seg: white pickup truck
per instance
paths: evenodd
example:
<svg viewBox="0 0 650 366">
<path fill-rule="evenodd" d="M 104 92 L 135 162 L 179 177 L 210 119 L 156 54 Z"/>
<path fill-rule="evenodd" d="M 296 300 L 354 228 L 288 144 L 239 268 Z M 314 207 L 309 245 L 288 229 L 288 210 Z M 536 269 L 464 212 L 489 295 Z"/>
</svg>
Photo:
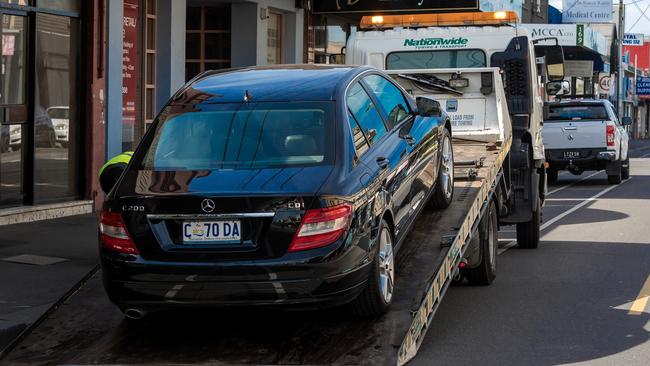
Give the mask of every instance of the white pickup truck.
<svg viewBox="0 0 650 366">
<path fill-rule="evenodd" d="M 567 170 L 575 175 L 579 175 L 588 170 L 606 170 L 610 184 L 618 184 L 624 179 L 629 178 L 630 171 L 628 151 L 628 144 L 629 136 L 624 127 L 632 122 L 631 117 L 624 117 L 620 123 L 612 105 L 608 100 L 566 100 L 558 102 L 551 102 L 546 105 L 543 132 L 546 160 L 549 164 L 547 171 L 549 182 L 557 181 L 559 170 Z"/>
</svg>

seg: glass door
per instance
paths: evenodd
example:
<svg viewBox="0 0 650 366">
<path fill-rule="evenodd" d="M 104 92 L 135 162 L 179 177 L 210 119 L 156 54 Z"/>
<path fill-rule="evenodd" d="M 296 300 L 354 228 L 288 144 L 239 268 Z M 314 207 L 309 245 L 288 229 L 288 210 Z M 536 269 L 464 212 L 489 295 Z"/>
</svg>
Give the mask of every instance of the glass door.
<svg viewBox="0 0 650 366">
<path fill-rule="evenodd" d="M 2 24 L 0 42 L 2 52 L 0 63 L 0 206 L 13 206 L 22 204 L 26 193 L 24 181 L 25 161 L 28 155 L 25 150 L 25 142 L 28 119 L 28 112 L 26 92 L 27 78 L 27 17 L 0 12 L 0 17 Z"/>
</svg>

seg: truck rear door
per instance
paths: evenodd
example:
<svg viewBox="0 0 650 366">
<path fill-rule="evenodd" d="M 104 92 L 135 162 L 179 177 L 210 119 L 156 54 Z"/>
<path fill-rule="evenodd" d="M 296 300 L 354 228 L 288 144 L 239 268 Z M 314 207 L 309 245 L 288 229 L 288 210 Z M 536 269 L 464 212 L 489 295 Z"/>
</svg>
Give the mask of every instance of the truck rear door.
<svg viewBox="0 0 650 366">
<path fill-rule="evenodd" d="M 550 105 L 548 115 L 544 123 L 543 134 L 545 149 L 561 149 L 565 150 L 591 148 L 607 148 L 606 135 L 606 128 L 609 117 L 605 108 L 602 104 L 562 104 L 560 105 Z"/>
</svg>

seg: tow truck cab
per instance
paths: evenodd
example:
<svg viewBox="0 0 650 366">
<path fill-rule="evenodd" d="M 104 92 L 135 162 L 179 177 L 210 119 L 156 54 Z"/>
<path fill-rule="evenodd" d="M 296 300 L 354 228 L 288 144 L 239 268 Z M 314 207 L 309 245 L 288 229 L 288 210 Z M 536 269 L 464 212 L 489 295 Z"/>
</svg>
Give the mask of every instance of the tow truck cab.
<svg viewBox="0 0 650 366">
<path fill-rule="evenodd" d="M 538 244 L 541 208 L 546 190 L 545 157 L 542 135 L 543 113 L 543 86 L 544 81 L 538 71 L 535 47 L 527 30 L 517 27 L 517 14 L 513 12 L 470 13 L 385 16 L 363 17 L 360 28 L 365 30 L 353 33 L 348 40 L 346 50 L 346 63 L 370 65 L 385 70 L 400 70 L 413 76 L 414 69 L 422 72 L 414 76 L 434 76 L 426 88 L 426 81 L 413 81 L 435 94 L 428 96 L 439 101 L 451 120 L 454 137 L 475 139 L 471 132 L 486 127 L 487 120 L 494 117 L 489 107 L 481 101 L 480 95 L 489 96 L 496 86 L 489 73 L 480 72 L 486 68 L 500 68 L 503 81 L 502 86 L 507 106 L 506 115 L 511 119 L 513 140 L 501 183 L 503 195 L 499 210 L 500 224 L 517 224 L 518 243 L 522 247 L 536 248 Z M 481 91 L 477 93 L 471 93 L 472 89 Z M 469 84 L 480 82 L 479 86 Z"/>
</svg>

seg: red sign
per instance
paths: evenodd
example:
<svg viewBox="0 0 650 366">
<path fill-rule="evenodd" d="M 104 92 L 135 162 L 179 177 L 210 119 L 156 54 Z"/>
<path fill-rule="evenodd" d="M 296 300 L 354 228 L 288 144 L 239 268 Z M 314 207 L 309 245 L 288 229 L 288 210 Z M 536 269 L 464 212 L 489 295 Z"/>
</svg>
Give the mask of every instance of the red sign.
<svg viewBox="0 0 650 366">
<path fill-rule="evenodd" d="M 633 65 L 638 69 L 644 70 L 650 68 L 650 43 L 646 42 L 642 45 L 638 46 L 624 46 L 623 54 L 629 53 L 630 57 L 629 64 Z M 636 65 L 635 62 L 635 57 L 636 59 Z"/>
<path fill-rule="evenodd" d="M 128 124 L 131 128 L 125 129 L 131 133 L 130 139 L 126 135 L 125 142 L 133 142 L 133 129 L 138 113 L 138 83 L 139 77 L 138 60 L 139 56 L 138 52 L 139 48 L 138 37 L 139 22 L 140 18 L 139 13 L 139 0 L 124 0 L 123 31 L 123 50 L 122 81 L 123 85 L 122 89 L 123 99 L 122 110 L 123 126 Z"/>
<path fill-rule="evenodd" d="M 13 56 L 15 52 L 15 46 L 16 36 L 14 35 L 2 35 L 2 56 Z"/>
</svg>

